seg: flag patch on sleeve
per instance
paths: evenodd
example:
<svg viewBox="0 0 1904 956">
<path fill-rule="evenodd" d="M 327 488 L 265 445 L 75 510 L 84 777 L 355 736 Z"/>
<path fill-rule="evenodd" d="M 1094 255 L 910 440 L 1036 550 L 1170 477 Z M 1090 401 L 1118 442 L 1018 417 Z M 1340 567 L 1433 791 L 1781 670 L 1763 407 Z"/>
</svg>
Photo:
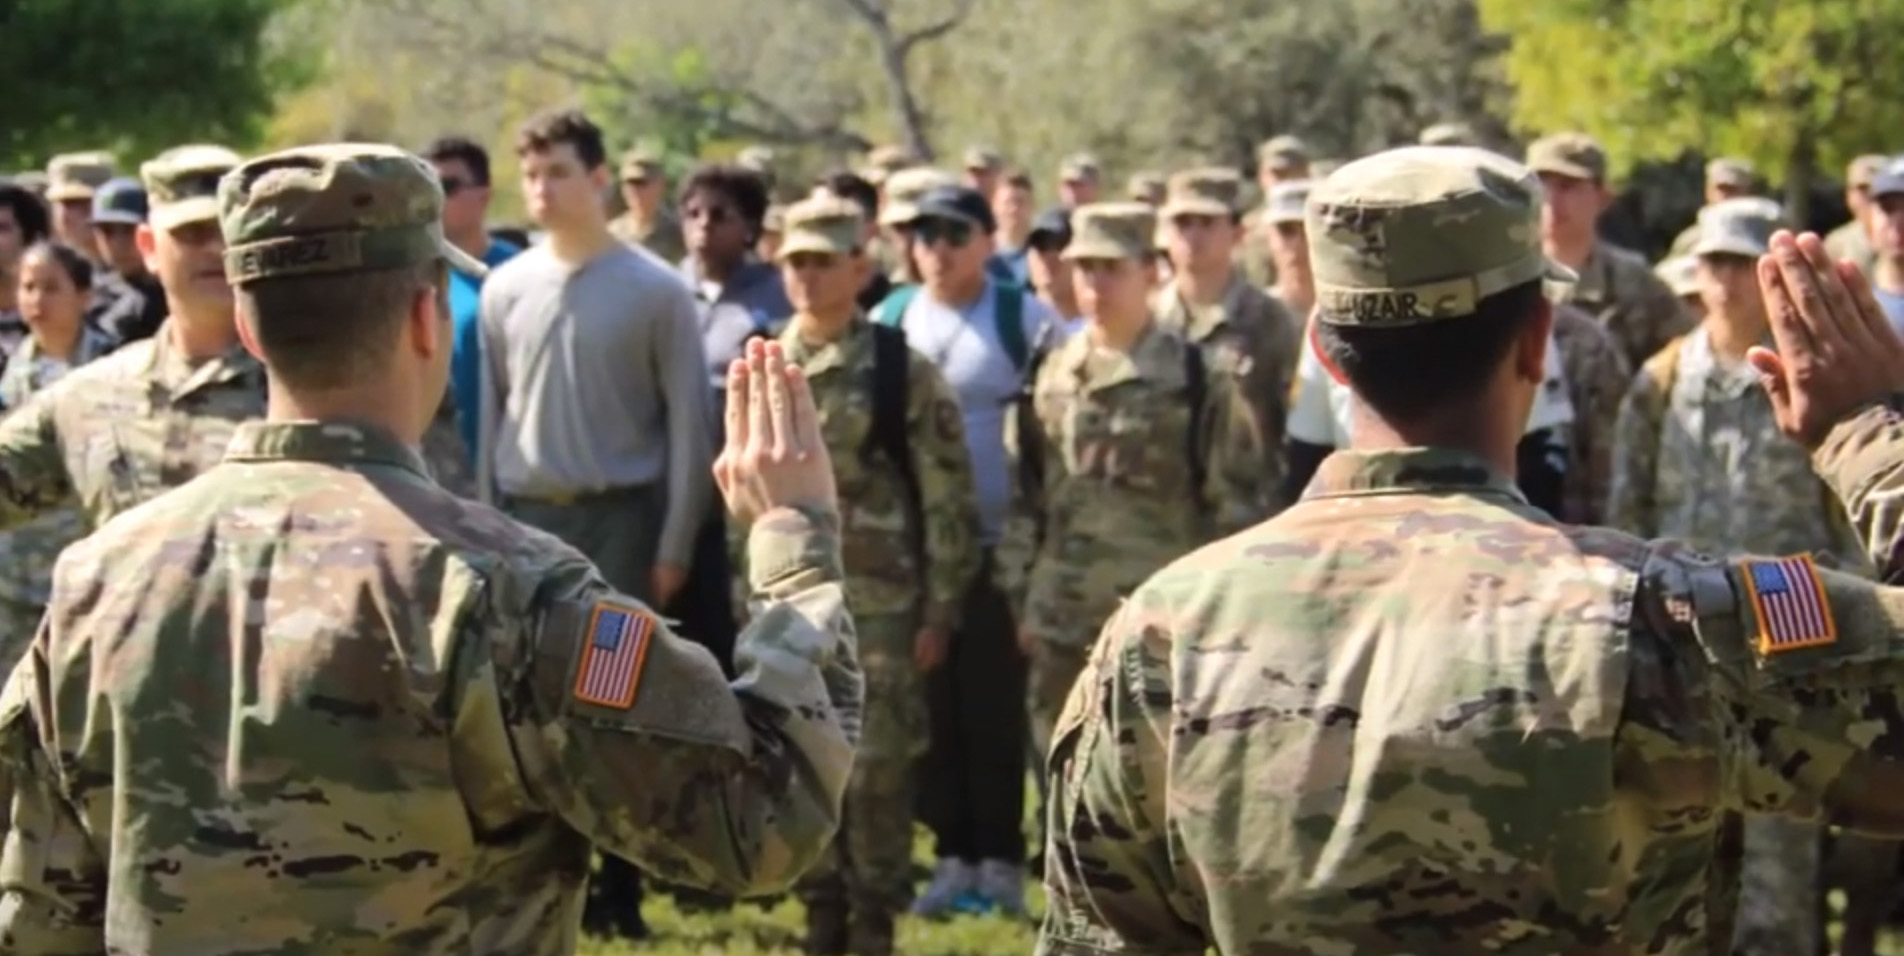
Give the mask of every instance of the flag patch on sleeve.
<svg viewBox="0 0 1904 956">
<path fill-rule="evenodd" d="M 1777 559 L 1749 560 L 1742 562 L 1743 575 L 1758 623 L 1758 651 L 1764 655 L 1806 647 L 1828 645 L 1836 641 L 1835 625 L 1823 583 L 1815 564 L 1809 554 Z"/>
<path fill-rule="evenodd" d="M 635 701 L 646 652 L 653 636 L 656 618 L 644 610 L 601 601 L 596 604 L 591 614 L 587 638 L 573 691 L 574 698 L 581 702 L 623 710 L 630 709 Z"/>
</svg>

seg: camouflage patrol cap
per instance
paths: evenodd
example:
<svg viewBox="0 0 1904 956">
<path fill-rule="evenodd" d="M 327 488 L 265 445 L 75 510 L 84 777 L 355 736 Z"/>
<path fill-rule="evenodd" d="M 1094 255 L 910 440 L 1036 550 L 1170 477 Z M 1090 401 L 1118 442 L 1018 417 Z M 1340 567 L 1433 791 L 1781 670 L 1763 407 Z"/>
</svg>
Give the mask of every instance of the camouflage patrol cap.
<svg viewBox="0 0 1904 956">
<path fill-rule="evenodd" d="M 1310 162 L 1312 154 L 1306 142 L 1297 136 L 1285 134 L 1273 137 L 1263 142 L 1258 149 L 1258 163 L 1275 171 L 1286 171 L 1306 165 Z"/>
<path fill-rule="evenodd" d="M 1264 222 L 1273 225 L 1304 222 L 1306 203 L 1314 185 L 1314 180 L 1297 180 L 1278 184 L 1269 190 L 1265 198 L 1262 217 Z"/>
<path fill-rule="evenodd" d="M 44 197 L 51 202 L 90 200 L 99 186 L 112 179 L 116 172 L 116 165 L 111 155 L 101 151 L 56 155 L 49 163 L 46 170 L 47 186 Z"/>
<path fill-rule="evenodd" d="M 246 162 L 224 177 L 217 190 L 218 214 L 227 247 L 225 268 L 235 287 L 266 278 L 396 269 L 441 259 L 457 270 L 481 278 L 487 267 L 450 244 L 442 232 L 443 190 L 433 168 L 421 158 L 389 145 L 344 143 L 305 147 L 278 152 Z"/>
<path fill-rule="evenodd" d="M 1315 277 L 1318 319 L 1331 324 L 1399 328 L 1473 315 L 1481 299 L 1539 280 L 1571 285 L 1575 273 L 1545 257 L 1540 240 L 1541 188 L 1535 173 L 1514 161 L 1480 148 L 1410 146 L 1387 151 L 1349 163 L 1311 190 L 1306 211 L 1307 240 Z"/>
<path fill-rule="evenodd" d="M 1728 157 L 1721 157 L 1708 162 L 1705 172 L 1707 184 L 1742 189 L 1752 189 L 1756 181 L 1756 173 L 1752 163 L 1743 159 Z"/>
<path fill-rule="evenodd" d="M 1689 253 L 1694 256 L 1721 255 L 1756 257 L 1769 253 L 1771 234 L 1784 227 L 1784 210 L 1778 202 L 1764 197 L 1738 197 L 1711 204 L 1702 209 L 1698 217 L 1696 239 Z"/>
<path fill-rule="evenodd" d="M 1544 136 L 1531 143 L 1526 150 L 1526 166 L 1536 173 L 1549 173 L 1576 179 L 1602 182 L 1606 180 L 1608 164 L 1604 150 L 1594 138 L 1582 132 L 1568 131 Z"/>
<path fill-rule="evenodd" d="M 1127 181 L 1126 192 L 1129 199 L 1156 206 L 1162 203 L 1167 192 L 1167 180 L 1163 174 L 1152 171 L 1139 171 L 1131 175 Z"/>
<path fill-rule="evenodd" d="M 232 150 L 216 145 L 186 145 L 167 150 L 141 166 L 140 173 L 148 195 L 148 221 L 154 229 L 170 230 L 193 223 L 216 220 L 219 216 L 218 192 L 221 177 L 243 164 L 243 158 Z"/>
<path fill-rule="evenodd" d="M 894 172 L 884 183 L 883 200 L 879 221 L 884 226 L 902 225 L 918 217 L 917 198 L 936 188 L 960 185 L 960 179 L 950 172 L 934 167 L 911 167 Z"/>
<path fill-rule="evenodd" d="M 1419 145 L 1442 146 L 1480 146 L 1479 137 L 1471 125 L 1464 122 L 1446 122 L 1432 125 L 1423 130 L 1418 139 Z"/>
<path fill-rule="evenodd" d="M 1060 165 L 1060 179 L 1067 182 L 1096 182 L 1101 176 L 1101 165 L 1095 155 L 1088 153 L 1076 153 L 1065 158 Z"/>
<path fill-rule="evenodd" d="M 1655 275 L 1668 286 L 1674 295 L 1683 298 L 1697 296 L 1700 292 L 1697 271 L 1697 257 L 1692 255 L 1684 255 L 1665 260 L 1655 267 Z"/>
<path fill-rule="evenodd" d="M 785 210 L 783 240 L 775 255 L 782 260 L 797 253 L 820 253 L 847 255 L 859 250 L 863 246 L 864 221 L 861 207 L 852 201 L 828 195 L 810 198 L 796 203 Z"/>
<path fill-rule="evenodd" d="M 1864 154 L 1855 158 L 1848 164 L 1846 175 L 1847 185 L 1853 188 L 1868 188 L 1877 172 L 1887 163 L 1888 157 L 1881 154 Z"/>
<path fill-rule="evenodd" d="M 645 182 L 650 179 L 658 178 L 663 174 L 664 168 L 661 158 L 648 148 L 638 147 L 625 152 L 621 159 L 619 170 L 620 178 L 625 182 Z"/>
<path fill-rule="evenodd" d="M 1241 201 L 1242 179 L 1234 170 L 1218 167 L 1205 167 L 1179 172 L 1171 176 L 1167 188 L 1167 196 L 1159 213 L 1164 217 L 1187 215 L 1223 216 L 1235 214 Z"/>
<path fill-rule="evenodd" d="M 1072 237 L 1061 256 L 1067 260 L 1094 259 L 1140 259 L 1154 251 L 1158 217 L 1156 208 L 1134 200 L 1084 204 L 1074 210 L 1071 216 Z"/>
<path fill-rule="evenodd" d="M 963 168 L 967 170 L 984 171 L 988 172 L 1000 170 L 1004 164 L 1001 154 L 994 148 L 982 146 L 966 149 L 963 159 Z"/>
</svg>

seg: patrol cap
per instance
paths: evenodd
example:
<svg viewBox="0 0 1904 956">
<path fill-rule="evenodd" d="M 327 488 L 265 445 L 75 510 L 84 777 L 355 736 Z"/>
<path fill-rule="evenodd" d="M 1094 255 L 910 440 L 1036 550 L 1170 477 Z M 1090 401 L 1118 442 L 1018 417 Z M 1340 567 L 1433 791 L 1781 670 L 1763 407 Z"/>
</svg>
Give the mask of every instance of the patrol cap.
<svg viewBox="0 0 1904 956">
<path fill-rule="evenodd" d="M 1139 171 L 1131 175 L 1127 181 L 1126 192 L 1129 199 L 1146 203 L 1154 206 L 1162 203 L 1167 191 L 1167 180 L 1163 174 L 1152 171 Z"/>
<path fill-rule="evenodd" d="M 1872 178 L 1870 186 L 1870 194 L 1874 198 L 1890 195 L 1904 194 L 1904 159 L 1890 159 L 1880 168 Z"/>
<path fill-rule="evenodd" d="M 1418 141 L 1420 145 L 1465 146 L 1480 146 L 1479 137 L 1471 125 L 1464 122 L 1445 122 L 1432 125 L 1421 132 Z"/>
<path fill-rule="evenodd" d="M 997 229 L 996 217 L 986 199 L 976 190 L 961 184 L 953 184 L 936 187 L 920 196 L 916 203 L 916 213 L 911 222 L 927 219 L 939 219 L 963 222 L 988 235 Z"/>
<path fill-rule="evenodd" d="M 100 151 L 57 155 L 50 161 L 46 170 L 47 186 L 44 198 L 53 202 L 91 200 L 97 188 L 115 176 L 116 166 L 110 154 Z"/>
<path fill-rule="evenodd" d="M 1551 134 L 1533 141 L 1526 150 L 1526 166 L 1536 173 L 1548 173 L 1577 179 L 1604 182 L 1607 177 L 1607 158 L 1603 148 L 1594 138 L 1582 132 L 1568 131 Z"/>
<path fill-rule="evenodd" d="M 112 224 L 136 226 L 145 222 L 148 211 L 148 198 L 146 189 L 138 179 L 130 177 L 115 177 L 98 188 L 93 197 L 91 219 L 96 224 Z"/>
<path fill-rule="evenodd" d="M 1668 286 L 1674 295 L 1682 298 L 1699 295 L 1699 287 L 1697 272 L 1697 257 L 1693 255 L 1683 255 L 1662 261 L 1655 269 L 1655 275 Z"/>
<path fill-rule="evenodd" d="M 783 220 L 783 238 L 775 256 L 782 260 L 797 253 L 820 253 L 847 255 L 859 250 L 863 246 L 864 222 L 861 206 L 849 200 L 828 195 L 803 200 L 786 208 Z"/>
<path fill-rule="evenodd" d="M 220 217 L 218 194 L 221 177 L 240 166 L 244 159 L 234 151 L 216 145 L 189 145 L 172 148 L 141 165 L 140 174 L 148 195 L 150 224 L 157 229 L 169 230 L 192 223 L 216 220 Z"/>
<path fill-rule="evenodd" d="M 1756 173 L 1752 163 L 1742 159 L 1729 157 L 1722 157 L 1710 161 L 1706 167 L 1705 178 L 1708 184 L 1748 190 L 1755 185 Z"/>
<path fill-rule="evenodd" d="M 1307 144 L 1301 138 L 1286 134 L 1273 137 L 1263 142 L 1258 149 L 1258 161 L 1260 166 L 1265 166 L 1274 171 L 1285 171 L 1297 168 L 1309 163 L 1312 154 Z"/>
<path fill-rule="evenodd" d="M 1769 252 L 1771 235 L 1783 226 L 1783 209 L 1777 202 L 1764 197 L 1738 197 L 1707 205 L 1698 215 L 1696 239 L 1689 253 L 1695 256 L 1722 255 L 1757 257 Z"/>
<path fill-rule="evenodd" d="M 651 151 L 645 148 L 636 148 L 628 151 L 622 156 L 619 169 L 619 176 L 625 182 L 645 182 L 662 176 L 664 169 L 661 159 Z"/>
<path fill-rule="evenodd" d="M 1881 154 L 1865 154 L 1855 158 L 1848 164 L 1846 175 L 1847 184 L 1853 188 L 1868 188 L 1877 172 L 1887 163 L 1889 157 Z"/>
<path fill-rule="evenodd" d="M 1271 225 L 1304 221 L 1306 203 L 1314 184 L 1314 180 L 1298 180 L 1278 184 L 1270 189 L 1264 199 L 1263 220 Z"/>
<path fill-rule="evenodd" d="M 440 225 L 445 196 L 433 168 L 421 158 L 389 145 L 344 143 L 304 147 L 278 152 L 246 162 L 223 178 L 217 192 L 218 216 L 227 245 L 226 270 L 234 287 L 271 277 L 346 273 L 401 268 L 442 259 L 455 269 L 480 278 L 487 267 L 447 241 Z"/>
<path fill-rule="evenodd" d="M 996 171 L 1002 168 L 1003 164 L 1002 156 L 997 150 L 989 147 L 979 146 L 967 149 L 964 154 L 963 161 L 963 168 L 970 171 L 982 171 L 989 172 Z"/>
<path fill-rule="evenodd" d="M 947 171 L 933 167 L 910 167 L 893 172 L 884 182 L 883 201 L 879 221 L 882 225 L 895 226 L 906 224 L 918 216 L 916 201 L 923 194 L 935 188 L 960 185 L 958 177 Z"/>
<path fill-rule="evenodd" d="M 1206 167 L 1179 172 L 1170 177 L 1165 200 L 1160 211 L 1161 216 L 1196 215 L 1219 216 L 1234 215 L 1238 209 L 1242 191 L 1241 177 L 1233 170 L 1216 167 Z"/>
<path fill-rule="evenodd" d="M 1114 201 L 1085 204 L 1074 210 L 1071 218 L 1072 238 L 1061 255 L 1066 260 L 1095 259 L 1140 259 L 1152 253 L 1158 220 L 1157 210 L 1147 204 L 1134 201 Z"/>
<path fill-rule="evenodd" d="M 1088 153 L 1077 153 L 1065 158 L 1060 165 L 1060 178 L 1067 182 L 1096 182 L 1101 176 L 1101 165 L 1095 155 Z"/>
<path fill-rule="evenodd" d="M 1540 239 L 1541 187 L 1533 171 L 1493 152 L 1473 147 L 1409 146 L 1382 152 L 1347 164 L 1311 190 L 1306 210 L 1307 239 L 1315 278 L 1319 322 L 1370 327 L 1404 327 L 1473 315 L 1480 300 L 1530 282 L 1574 283 L 1575 273 L 1544 256 Z"/>
</svg>

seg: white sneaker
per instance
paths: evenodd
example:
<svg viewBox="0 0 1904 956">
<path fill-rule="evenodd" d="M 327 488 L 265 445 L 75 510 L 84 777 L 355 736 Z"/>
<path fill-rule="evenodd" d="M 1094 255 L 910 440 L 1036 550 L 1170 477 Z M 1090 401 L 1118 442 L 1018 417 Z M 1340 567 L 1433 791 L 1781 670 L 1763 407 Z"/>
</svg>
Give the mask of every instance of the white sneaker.
<svg viewBox="0 0 1904 956">
<path fill-rule="evenodd" d="M 911 913 L 918 916 L 939 917 L 950 915 L 961 896 L 975 891 L 978 885 L 979 869 L 971 864 L 959 859 L 940 859 L 933 876 L 926 888 L 915 898 L 910 908 Z"/>
<path fill-rule="evenodd" d="M 1026 879 L 1023 868 L 1002 860 L 984 860 L 978 867 L 977 892 L 1002 912 L 1009 915 L 1021 916 L 1026 913 L 1025 887 Z"/>
</svg>

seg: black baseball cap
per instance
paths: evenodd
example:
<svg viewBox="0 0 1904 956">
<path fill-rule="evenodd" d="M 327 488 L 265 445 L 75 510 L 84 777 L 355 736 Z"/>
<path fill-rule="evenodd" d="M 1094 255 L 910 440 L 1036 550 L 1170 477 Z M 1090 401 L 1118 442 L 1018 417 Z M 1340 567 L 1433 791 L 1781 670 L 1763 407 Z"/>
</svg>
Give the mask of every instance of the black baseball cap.
<svg viewBox="0 0 1904 956">
<path fill-rule="evenodd" d="M 987 234 L 995 232 L 997 224 L 989 203 L 978 191 L 966 186 L 940 186 L 927 191 L 916 200 L 916 212 L 911 221 L 915 223 L 923 219 L 945 219 L 964 222 Z"/>
<path fill-rule="evenodd" d="M 1048 240 L 1060 246 L 1067 245 L 1071 237 L 1070 208 L 1060 205 L 1048 208 L 1040 213 L 1032 222 L 1026 241 L 1028 246 L 1037 246 L 1044 240 Z"/>
<path fill-rule="evenodd" d="M 100 224 L 140 225 L 146 221 L 148 210 L 148 195 L 140 180 L 132 177 L 118 177 L 110 180 L 98 188 L 93 196 L 91 221 Z"/>
</svg>

